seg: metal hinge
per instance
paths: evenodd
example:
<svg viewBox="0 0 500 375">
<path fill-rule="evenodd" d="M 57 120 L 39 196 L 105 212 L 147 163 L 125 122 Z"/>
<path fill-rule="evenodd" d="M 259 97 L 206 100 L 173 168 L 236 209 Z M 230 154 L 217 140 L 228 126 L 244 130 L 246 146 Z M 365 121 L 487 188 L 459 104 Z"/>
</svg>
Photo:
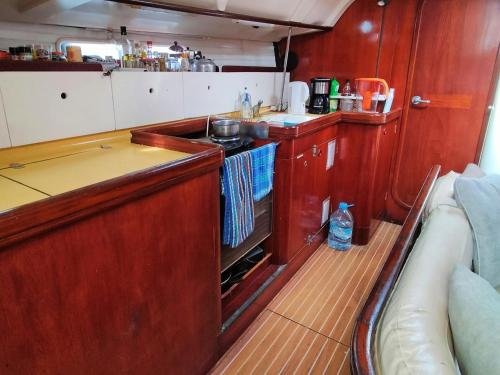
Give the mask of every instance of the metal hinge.
<svg viewBox="0 0 500 375">
<path fill-rule="evenodd" d="M 308 246 L 312 244 L 314 240 L 314 235 L 309 234 L 306 238 L 306 242 Z"/>
</svg>

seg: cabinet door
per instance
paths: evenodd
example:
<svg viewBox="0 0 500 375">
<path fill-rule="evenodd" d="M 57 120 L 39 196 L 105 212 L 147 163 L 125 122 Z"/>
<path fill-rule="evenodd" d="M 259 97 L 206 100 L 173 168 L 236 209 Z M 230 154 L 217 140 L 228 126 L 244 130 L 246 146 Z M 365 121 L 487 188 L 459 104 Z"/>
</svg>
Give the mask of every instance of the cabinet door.
<svg viewBox="0 0 500 375">
<path fill-rule="evenodd" d="M 13 146 L 96 133 L 115 130 L 115 126 L 110 78 L 103 76 L 102 72 L 1 72 L 0 77 L 0 87 L 3 97 L 7 121 Z"/>
<path fill-rule="evenodd" d="M 1 91 L 0 93 L 0 148 L 10 147 L 11 145 L 6 118 L 5 115 L 4 106 Z"/>
<path fill-rule="evenodd" d="M 375 174 L 375 179 L 373 199 L 373 208 L 372 219 L 381 219 L 385 211 L 385 204 L 389 192 L 390 182 L 390 170 L 393 152 L 395 143 L 397 127 L 397 121 L 384 125 L 380 128 L 379 137 L 380 140 L 377 152 L 377 160 Z"/>
<path fill-rule="evenodd" d="M 314 196 L 316 197 L 315 204 L 318 204 L 313 210 L 316 224 L 314 233 L 320 230 L 322 226 L 328 222 L 329 215 L 332 211 L 332 196 L 331 198 L 333 180 L 335 145 L 336 141 L 332 139 L 319 145 L 314 145 L 312 151 L 314 159 L 314 166 L 315 170 L 314 175 Z"/>
<path fill-rule="evenodd" d="M 310 235 L 315 232 L 315 229 L 318 225 L 318 216 L 316 210 L 319 205 L 319 199 L 315 194 L 314 181 L 315 167 L 314 162 L 315 162 L 311 149 L 305 152 L 296 156 L 293 161 L 292 200 L 291 198 L 289 237 L 288 260 L 291 260 L 294 255 L 307 243 Z"/>
<path fill-rule="evenodd" d="M 117 129 L 122 129 L 151 124 L 176 120 L 183 118 L 183 94 L 182 73 L 166 72 L 112 72 L 112 78 L 113 98 Z"/>
</svg>

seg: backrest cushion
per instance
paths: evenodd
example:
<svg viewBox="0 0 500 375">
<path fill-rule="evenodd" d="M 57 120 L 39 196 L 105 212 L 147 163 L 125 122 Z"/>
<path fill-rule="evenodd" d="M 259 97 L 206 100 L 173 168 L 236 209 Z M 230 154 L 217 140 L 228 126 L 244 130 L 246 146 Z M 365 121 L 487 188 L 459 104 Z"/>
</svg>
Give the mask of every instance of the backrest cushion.
<svg viewBox="0 0 500 375">
<path fill-rule="evenodd" d="M 383 375 L 425 374 L 456 374 L 456 369 L 448 317 L 448 286 L 450 275 L 456 263 L 461 263 L 470 268 L 472 260 L 472 234 L 468 223 L 462 210 L 458 208 L 440 205 L 432 211 L 422 230 L 402 271 L 397 284 L 384 311 L 378 330 L 376 343 L 380 369 Z"/>
<path fill-rule="evenodd" d="M 482 277 L 489 281 L 493 287 L 500 287 L 500 175 L 490 175 L 480 178 L 474 178 L 460 177 L 455 180 L 455 198 L 457 202 L 464 210 L 473 230 L 474 238 L 474 270 Z"/>
<path fill-rule="evenodd" d="M 465 375 L 500 374 L 500 296 L 487 281 L 463 266 L 457 265 L 452 274 L 450 280 L 449 307 L 449 315 L 455 349 L 461 371 Z"/>
</svg>

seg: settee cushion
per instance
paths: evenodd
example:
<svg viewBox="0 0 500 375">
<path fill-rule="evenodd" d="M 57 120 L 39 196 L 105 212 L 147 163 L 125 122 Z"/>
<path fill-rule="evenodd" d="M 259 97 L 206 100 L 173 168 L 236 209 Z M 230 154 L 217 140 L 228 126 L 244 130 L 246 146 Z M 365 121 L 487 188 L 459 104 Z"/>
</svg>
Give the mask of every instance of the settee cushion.
<svg viewBox="0 0 500 375">
<path fill-rule="evenodd" d="M 449 315 L 455 349 L 461 371 L 465 375 L 500 374 L 500 296 L 487 281 L 463 266 L 457 265 L 452 273 L 450 281 L 449 306 Z"/>
<path fill-rule="evenodd" d="M 376 345 L 380 370 L 383 375 L 425 374 L 456 374 L 456 369 L 448 317 L 448 285 L 451 273 L 456 263 L 461 263 L 470 268 L 472 260 L 472 235 L 469 224 L 462 210 L 455 207 L 440 205 L 433 210 L 425 223 L 402 271 L 395 288 L 387 304 L 378 328 Z"/>
<path fill-rule="evenodd" d="M 454 199 L 454 185 L 455 181 L 461 174 L 451 171 L 446 174 L 440 177 L 436 181 L 434 187 L 428 200 L 428 202 L 425 208 L 423 217 L 424 221 L 428 218 L 431 212 L 437 207 L 441 205 L 445 205 L 452 206 L 456 207 L 457 205 Z"/>
<path fill-rule="evenodd" d="M 455 198 L 457 202 L 464 210 L 472 227 L 474 235 L 474 257 L 473 259 L 474 269 L 479 275 L 487 280 L 496 288 L 500 286 L 500 175 L 491 175 L 480 178 L 474 178 L 460 177 L 455 180 Z"/>
</svg>

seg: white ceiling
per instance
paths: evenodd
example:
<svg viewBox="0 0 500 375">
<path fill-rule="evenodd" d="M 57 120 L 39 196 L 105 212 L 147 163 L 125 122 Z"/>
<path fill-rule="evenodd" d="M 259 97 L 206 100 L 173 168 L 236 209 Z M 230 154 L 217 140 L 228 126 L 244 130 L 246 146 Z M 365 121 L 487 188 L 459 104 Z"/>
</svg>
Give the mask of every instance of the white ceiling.
<svg viewBox="0 0 500 375">
<path fill-rule="evenodd" d="M 257 30 L 251 23 L 228 19 L 168 11 L 144 7 L 137 7 L 101 0 L 0 0 L 0 21 L 31 23 L 117 30 L 122 25 L 126 25 L 130 31 L 211 37 L 247 40 L 278 41 L 287 34 L 287 26 L 267 25 L 261 24 Z M 355 0 L 171 0 L 161 0 L 162 2 L 179 4 L 267 18 L 326 26 L 333 26 L 347 8 Z M 311 30 L 294 28 L 293 35 L 312 31 Z"/>
</svg>

